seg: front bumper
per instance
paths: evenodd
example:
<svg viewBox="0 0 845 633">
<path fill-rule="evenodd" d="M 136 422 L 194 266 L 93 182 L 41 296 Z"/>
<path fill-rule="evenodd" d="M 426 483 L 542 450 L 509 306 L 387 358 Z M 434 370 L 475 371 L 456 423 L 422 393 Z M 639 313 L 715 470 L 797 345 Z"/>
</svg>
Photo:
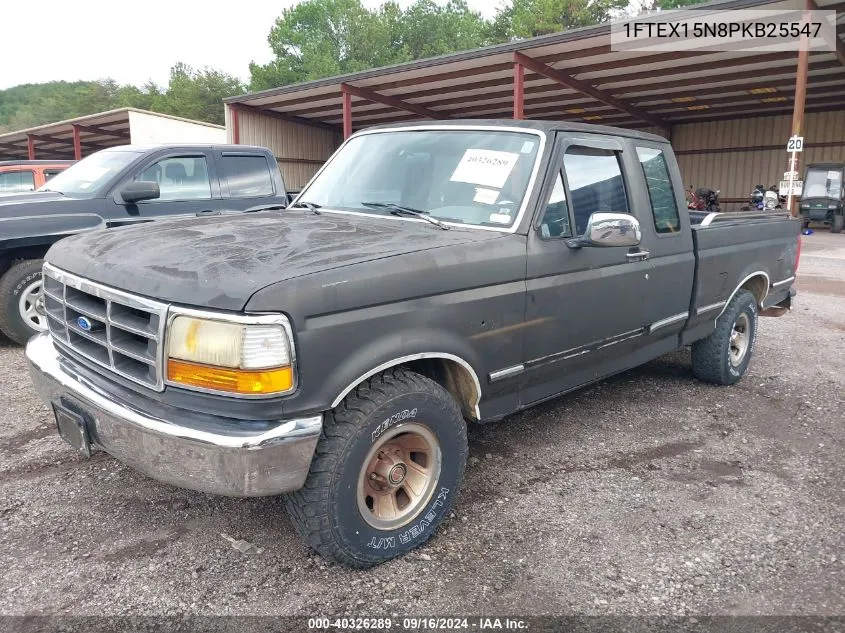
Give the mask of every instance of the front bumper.
<svg viewBox="0 0 845 633">
<path fill-rule="evenodd" d="M 164 483 L 209 493 L 231 496 L 260 496 L 280 494 L 300 488 L 306 478 L 322 426 L 322 416 L 267 422 L 262 430 L 245 430 L 238 420 L 208 416 L 210 430 L 178 423 L 183 417 L 174 415 L 166 419 L 154 417 L 134 406 L 121 402 L 74 371 L 73 364 L 60 356 L 49 334 L 43 333 L 32 338 L 25 349 L 33 382 L 40 396 L 47 404 L 58 403 L 80 414 L 84 421 L 91 443 L 130 467 Z M 192 411 L 185 418 L 197 418 Z"/>
</svg>

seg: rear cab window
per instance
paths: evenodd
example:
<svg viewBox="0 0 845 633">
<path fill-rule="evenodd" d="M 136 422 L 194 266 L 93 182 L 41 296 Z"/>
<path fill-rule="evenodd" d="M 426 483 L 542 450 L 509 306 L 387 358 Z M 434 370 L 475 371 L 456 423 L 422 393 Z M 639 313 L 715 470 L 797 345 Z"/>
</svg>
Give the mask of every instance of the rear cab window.
<svg viewBox="0 0 845 633">
<path fill-rule="evenodd" d="M 272 196 L 275 192 L 271 170 L 266 157 L 260 154 L 234 154 L 224 153 L 221 159 L 222 175 L 228 183 L 229 197 L 234 198 L 247 198 Z"/>
<path fill-rule="evenodd" d="M 663 151 L 656 148 L 638 146 L 636 150 L 638 159 L 643 172 L 650 200 L 655 229 L 658 234 L 677 234 L 680 230 L 680 218 L 672 181 Z"/>
</svg>

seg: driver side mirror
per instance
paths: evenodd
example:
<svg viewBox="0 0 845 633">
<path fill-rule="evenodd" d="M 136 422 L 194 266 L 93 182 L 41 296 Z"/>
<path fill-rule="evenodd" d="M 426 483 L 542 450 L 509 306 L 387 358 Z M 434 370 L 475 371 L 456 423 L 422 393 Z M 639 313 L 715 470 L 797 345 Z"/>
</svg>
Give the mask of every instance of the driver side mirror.
<svg viewBox="0 0 845 633">
<path fill-rule="evenodd" d="M 127 183 L 120 188 L 118 194 L 125 204 L 133 204 L 140 201 L 159 198 L 161 194 L 159 184 L 155 182 L 139 181 L 133 181 Z"/>
<path fill-rule="evenodd" d="M 567 245 L 572 248 L 591 247 L 631 247 L 639 245 L 642 235 L 638 220 L 633 216 L 627 213 L 605 212 L 598 212 L 592 214 L 589 218 L 584 235 L 575 238 L 567 241 Z"/>
</svg>

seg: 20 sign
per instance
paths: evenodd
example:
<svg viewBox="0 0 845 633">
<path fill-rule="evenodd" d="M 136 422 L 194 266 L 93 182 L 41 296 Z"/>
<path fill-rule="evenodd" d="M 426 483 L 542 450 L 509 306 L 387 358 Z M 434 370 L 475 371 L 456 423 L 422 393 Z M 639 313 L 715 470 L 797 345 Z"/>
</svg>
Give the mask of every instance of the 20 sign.
<svg viewBox="0 0 845 633">
<path fill-rule="evenodd" d="M 803 152 L 803 145 L 804 141 L 803 137 L 797 136 L 793 136 L 789 138 L 787 145 L 787 152 Z"/>
</svg>

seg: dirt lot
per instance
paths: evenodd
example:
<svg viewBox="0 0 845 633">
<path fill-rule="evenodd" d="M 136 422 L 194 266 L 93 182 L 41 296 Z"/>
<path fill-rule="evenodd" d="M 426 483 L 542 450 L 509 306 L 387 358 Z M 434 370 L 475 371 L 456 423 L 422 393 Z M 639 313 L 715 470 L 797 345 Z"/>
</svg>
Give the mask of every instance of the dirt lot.
<svg viewBox="0 0 845 633">
<path fill-rule="evenodd" d="M 7 614 L 384 614 L 825 614 L 845 614 L 845 261 L 845 235 L 831 235 L 823 229 L 804 239 L 797 306 L 788 317 L 761 320 L 758 347 L 748 376 L 734 388 L 719 388 L 694 381 L 687 354 L 678 354 L 502 422 L 470 430 L 471 461 L 454 513 L 430 542 L 407 557 L 366 572 L 346 571 L 313 555 L 295 535 L 277 499 L 231 500 L 175 489 L 144 478 L 101 453 L 88 462 L 78 457 L 56 437 L 53 420 L 31 391 L 21 349 L 0 342 L 0 613 Z M 239 538 L 253 545 L 245 554 L 231 546 Z"/>
</svg>

